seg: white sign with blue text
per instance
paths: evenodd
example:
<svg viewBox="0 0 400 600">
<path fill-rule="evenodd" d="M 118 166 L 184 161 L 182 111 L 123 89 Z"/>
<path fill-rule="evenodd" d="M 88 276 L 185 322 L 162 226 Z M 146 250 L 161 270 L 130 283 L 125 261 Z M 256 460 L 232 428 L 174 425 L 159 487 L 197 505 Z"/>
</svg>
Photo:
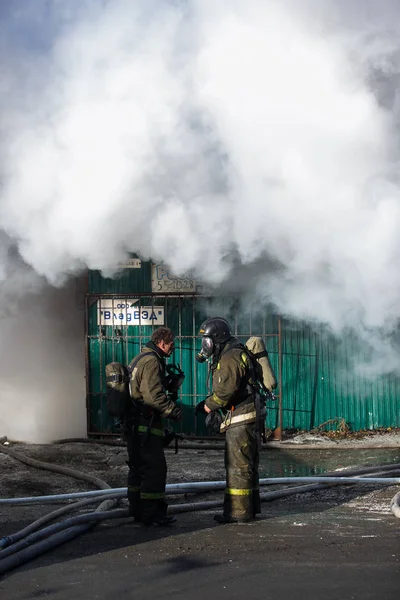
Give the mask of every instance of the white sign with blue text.
<svg viewBox="0 0 400 600">
<path fill-rule="evenodd" d="M 114 299 L 103 299 L 98 302 L 98 324 L 111 326 L 122 325 L 138 326 L 143 325 L 157 326 L 164 325 L 164 306 L 140 306 L 138 299 Z"/>
</svg>

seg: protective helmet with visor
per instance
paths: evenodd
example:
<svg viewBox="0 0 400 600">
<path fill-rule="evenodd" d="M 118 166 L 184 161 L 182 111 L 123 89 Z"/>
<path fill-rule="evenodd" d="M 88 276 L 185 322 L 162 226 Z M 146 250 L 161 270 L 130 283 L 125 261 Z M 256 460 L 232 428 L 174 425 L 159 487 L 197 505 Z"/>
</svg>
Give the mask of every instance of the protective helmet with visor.
<svg viewBox="0 0 400 600">
<path fill-rule="evenodd" d="M 201 326 L 199 332 L 202 337 L 202 342 L 201 349 L 196 358 L 198 362 L 203 362 L 210 358 L 216 349 L 216 346 L 227 342 L 232 336 L 232 335 L 229 323 L 223 318 L 216 317 L 207 319 Z"/>
</svg>

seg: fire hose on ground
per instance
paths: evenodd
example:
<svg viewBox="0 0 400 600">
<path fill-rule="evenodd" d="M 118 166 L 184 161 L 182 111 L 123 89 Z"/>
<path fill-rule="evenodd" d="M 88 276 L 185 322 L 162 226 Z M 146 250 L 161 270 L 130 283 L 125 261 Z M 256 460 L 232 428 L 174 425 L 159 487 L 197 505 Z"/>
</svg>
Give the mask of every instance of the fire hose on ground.
<svg viewBox="0 0 400 600">
<path fill-rule="evenodd" d="M 99 489 L 94 491 L 36 497 L 0 499 L 0 504 L 16 505 L 59 501 L 82 497 L 85 499 L 63 507 L 44 516 L 15 534 L 0 539 L 0 575 L 5 573 L 70 540 L 88 531 L 102 520 L 129 517 L 128 509 L 112 509 L 119 499 L 126 497 L 127 488 L 112 489 L 107 483 L 97 478 L 69 468 L 34 460 L 1 445 L 0 451 L 30 466 L 63 474 L 95 484 Z M 308 483 L 310 485 L 302 485 L 261 494 L 261 501 L 268 501 L 301 493 L 314 491 L 334 485 L 368 484 L 389 485 L 400 484 L 400 477 L 376 477 L 380 473 L 386 475 L 399 472 L 400 464 L 392 464 L 348 470 L 342 477 L 326 475 L 316 477 L 289 477 L 260 479 L 260 485 Z M 225 481 L 168 484 L 166 490 L 169 494 L 192 493 L 224 489 Z M 222 501 L 217 500 L 170 505 L 169 513 L 205 510 L 222 506 Z M 94 512 L 67 518 L 61 522 L 42 528 L 47 523 L 61 516 L 99 501 L 103 500 Z M 400 518 L 400 492 L 391 501 L 391 510 L 396 517 Z M 3 437 L 0 442 L 7 441 Z"/>
</svg>

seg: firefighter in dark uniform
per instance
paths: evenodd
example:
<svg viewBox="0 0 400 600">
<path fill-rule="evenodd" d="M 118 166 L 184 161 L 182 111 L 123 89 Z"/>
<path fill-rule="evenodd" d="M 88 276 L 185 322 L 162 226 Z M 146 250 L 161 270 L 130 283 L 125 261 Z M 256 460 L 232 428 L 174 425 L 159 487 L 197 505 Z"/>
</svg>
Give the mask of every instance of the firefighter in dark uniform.
<svg viewBox="0 0 400 600">
<path fill-rule="evenodd" d="M 204 411 L 213 417 L 213 411 L 223 411 L 225 418 L 220 427 L 220 432 L 226 432 L 225 452 L 226 484 L 223 509 L 223 514 L 215 515 L 214 519 L 220 523 L 246 522 L 252 520 L 261 510 L 259 488 L 259 435 L 254 393 L 251 385 L 254 374 L 252 362 L 243 345 L 233 336 L 228 322 L 221 318 L 210 318 L 201 325 L 199 333 L 202 337 L 202 348 L 196 359 L 200 362 L 210 359 L 212 375 L 212 394 L 205 400 Z"/>
<path fill-rule="evenodd" d="M 144 347 L 140 355 L 131 362 L 130 394 L 133 400 L 126 426 L 126 437 L 129 461 L 128 488 L 129 512 L 136 522 L 142 522 L 144 526 L 155 525 L 168 525 L 177 519 L 173 516 L 168 516 L 165 494 L 167 467 L 164 451 L 164 431 L 162 416 L 178 421 L 182 418 L 182 411 L 175 403 L 176 398 L 171 398 L 166 389 L 165 359 L 172 354 L 174 347 L 174 334 L 169 328 L 161 327 L 154 331 L 151 341 Z"/>
</svg>

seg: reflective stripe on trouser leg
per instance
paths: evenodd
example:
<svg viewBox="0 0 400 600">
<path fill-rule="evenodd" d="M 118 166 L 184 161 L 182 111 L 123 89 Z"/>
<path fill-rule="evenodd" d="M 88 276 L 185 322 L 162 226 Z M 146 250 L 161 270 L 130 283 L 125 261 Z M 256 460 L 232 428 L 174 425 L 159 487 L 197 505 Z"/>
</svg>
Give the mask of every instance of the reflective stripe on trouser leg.
<svg viewBox="0 0 400 600">
<path fill-rule="evenodd" d="M 229 427 L 226 433 L 225 454 L 226 480 L 226 486 L 224 500 L 224 514 L 239 519 L 252 519 L 260 510 L 259 483 L 258 468 L 259 456 L 257 438 L 254 432 L 254 423 Z"/>
<path fill-rule="evenodd" d="M 153 428 L 152 426 L 149 430 L 148 427 L 143 425 L 139 425 L 138 428 L 138 432 L 147 434 L 148 433 L 152 435 L 155 435 L 163 438 L 165 434 L 163 430 L 158 428 Z"/>
</svg>

